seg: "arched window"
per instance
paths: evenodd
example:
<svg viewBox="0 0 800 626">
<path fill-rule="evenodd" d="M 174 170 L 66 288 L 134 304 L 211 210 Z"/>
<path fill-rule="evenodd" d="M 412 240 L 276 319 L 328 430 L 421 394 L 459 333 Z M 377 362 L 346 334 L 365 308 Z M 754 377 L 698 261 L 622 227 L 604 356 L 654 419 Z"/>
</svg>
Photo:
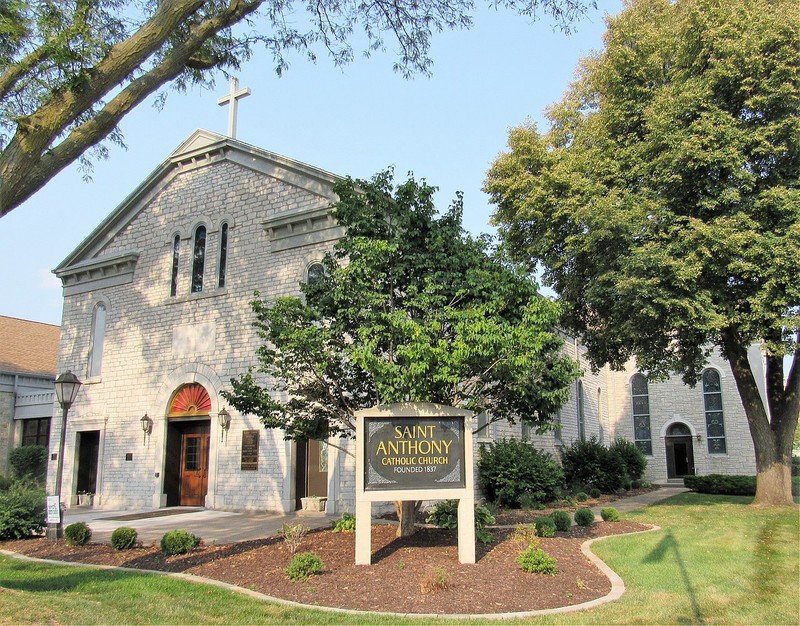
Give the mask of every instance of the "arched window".
<svg viewBox="0 0 800 626">
<path fill-rule="evenodd" d="M 720 375 L 718 371 L 713 369 L 707 369 L 702 376 L 708 452 L 714 454 L 726 454 L 726 447 Z"/>
<path fill-rule="evenodd" d="M 202 292 L 203 286 L 205 260 L 206 242 L 206 226 L 200 225 L 195 230 L 194 236 L 193 257 L 192 273 L 191 292 L 196 293 Z"/>
<path fill-rule="evenodd" d="M 170 296 L 174 298 L 177 294 L 179 263 L 180 241 L 180 235 L 176 234 L 173 241 L 172 256 L 172 268 L 171 279 Z"/>
<path fill-rule="evenodd" d="M 319 283 L 324 277 L 324 268 L 323 264 L 319 262 L 315 262 L 310 265 L 307 270 L 307 275 L 306 280 L 307 284 L 312 285 Z"/>
<path fill-rule="evenodd" d="M 563 443 L 562 436 L 562 418 L 561 409 L 557 409 L 554 421 L 554 442 L 556 445 L 560 445 Z"/>
<path fill-rule="evenodd" d="M 652 440 L 649 405 L 649 392 L 647 379 L 641 374 L 635 374 L 631 379 L 631 392 L 632 408 L 634 427 L 634 439 L 635 443 L 644 454 L 650 456 L 652 455 Z"/>
<path fill-rule="evenodd" d="M 585 428 L 585 412 L 584 389 L 582 380 L 577 380 L 577 409 L 578 431 L 579 439 L 584 442 L 586 437 Z"/>
<path fill-rule="evenodd" d="M 88 372 L 88 377 L 97 377 L 101 376 L 107 313 L 106 306 L 103 302 L 99 302 L 94 307 L 92 319 L 92 327 L 91 344 L 89 353 Z"/>
<path fill-rule="evenodd" d="M 218 287 L 221 288 L 225 287 L 228 246 L 229 223 L 223 222 L 220 228 L 220 240 L 219 259 L 218 282 Z"/>
</svg>

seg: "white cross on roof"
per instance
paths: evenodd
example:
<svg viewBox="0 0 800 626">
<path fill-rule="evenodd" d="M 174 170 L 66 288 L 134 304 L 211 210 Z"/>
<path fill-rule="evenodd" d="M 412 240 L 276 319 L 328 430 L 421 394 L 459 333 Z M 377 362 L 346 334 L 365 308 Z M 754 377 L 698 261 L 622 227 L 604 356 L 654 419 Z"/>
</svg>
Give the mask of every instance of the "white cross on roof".
<svg viewBox="0 0 800 626">
<path fill-rule="evenodd" d="M 239 89 L 239 83 L 238 78 L 231 77 L 230 82 L 230 90 L 229 94 L 223 97 L 218 100 L 218 105 L 223 106 L 230 104 L 228 120 L 228 136 L 232 138 L 236 138 L 236 131 L 238 108 L 238 100 L 251 95 L 251 89 L 247 88 Z"/>
</svg>

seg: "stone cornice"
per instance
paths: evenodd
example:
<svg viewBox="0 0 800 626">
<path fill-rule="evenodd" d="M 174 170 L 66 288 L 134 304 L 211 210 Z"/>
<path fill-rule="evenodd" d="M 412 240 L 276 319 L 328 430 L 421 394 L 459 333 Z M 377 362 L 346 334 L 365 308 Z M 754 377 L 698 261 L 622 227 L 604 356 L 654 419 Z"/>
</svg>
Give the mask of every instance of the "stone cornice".
<svg viewBox="0 0 800 626">
<path fill-rule="evenodd" d="M 54 272 L 61 279 L 65 296 L 80 294 L 96 289 L 124 284 L 132 282 L 134 272 L 139 256 L 138 252 L 123 252 L 123 253 L 96 258 L 69 266 Z"/>
</svg>

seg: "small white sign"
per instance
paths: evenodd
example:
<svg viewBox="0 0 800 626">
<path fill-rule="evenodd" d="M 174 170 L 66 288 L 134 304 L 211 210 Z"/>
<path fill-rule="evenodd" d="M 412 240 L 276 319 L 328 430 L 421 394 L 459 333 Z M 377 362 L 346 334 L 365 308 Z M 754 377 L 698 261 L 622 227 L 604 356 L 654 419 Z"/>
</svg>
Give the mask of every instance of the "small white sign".
<svg viewBox="0 0 800 626">
<path fill-rule="evenodd" d="M 47 496 L 46 509 L 46 524 L 60 524 L 60 505 L 58 496 Z"/>
</svg>

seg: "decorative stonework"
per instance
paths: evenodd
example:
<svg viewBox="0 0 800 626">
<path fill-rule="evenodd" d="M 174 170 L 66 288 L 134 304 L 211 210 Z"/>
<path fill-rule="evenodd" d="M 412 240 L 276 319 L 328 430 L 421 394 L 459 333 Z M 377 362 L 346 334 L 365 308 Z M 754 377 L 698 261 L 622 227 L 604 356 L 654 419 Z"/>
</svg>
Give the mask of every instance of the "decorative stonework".
<svg viewBox="0 0 800 626">
<path fill-rule="evenodd" d="M 91 291 L 120 285 L 132 282 L 134 273 L 139 256 L 137 252 L 130 252 L 110 256 L 97 258 L 75 264 L 54 273 L 61 279 L 65 296 L 75 295 Z"/>
<path fill-rule="evenodd" d="M 336 241 L 344 235 L 344 229 L 337 225 L 330 211 L 330 207 L 326 206 L 303 210 L 286 215 L 279 215 L 263 223 L 264 228 L 272 244 L 271 251 L 276 252 L 306 246 L 310 244 Z"/>
</svg>

